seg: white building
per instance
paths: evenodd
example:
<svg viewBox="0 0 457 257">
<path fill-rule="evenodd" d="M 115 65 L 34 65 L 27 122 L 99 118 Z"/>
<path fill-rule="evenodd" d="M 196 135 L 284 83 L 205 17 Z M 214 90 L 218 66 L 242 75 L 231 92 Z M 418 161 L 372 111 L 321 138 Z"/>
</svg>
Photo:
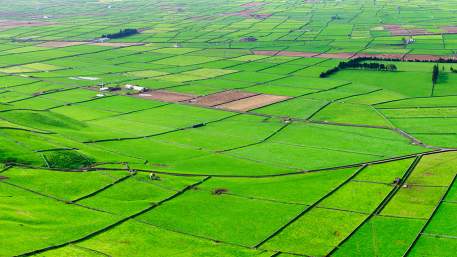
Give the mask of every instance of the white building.
<svg viewBox="0 0 457 257">
<path fill-rule="evenodd" d="M 102 38 L 98 38 L 94 40 L 94 43 L 102 43 L 106 42 L 110 40 L 109 38 L 104 37 Z"/>
<path fill-rule="evenodd" d="M 138 86 L 129 84 L 125 85 L 124 87 L 129 90 L 133 90 L 139 92 L 143 92 L 147 91 L 147 89 L 143 87 Z"/>
</svg>

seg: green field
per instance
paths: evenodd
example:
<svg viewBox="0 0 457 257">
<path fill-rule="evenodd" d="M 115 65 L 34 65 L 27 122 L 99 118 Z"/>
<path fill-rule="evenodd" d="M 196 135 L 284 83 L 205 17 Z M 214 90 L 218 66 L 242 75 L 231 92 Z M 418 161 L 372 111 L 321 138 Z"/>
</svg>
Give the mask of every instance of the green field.
<svg viewBox="0 0 457 257">
<path fill-rule="evenodd" d="M 455 2 L 449 0 L 304 0 L 253 0 L 66 0 L 10 1 L 0 0 L 0 218 L 0 257 L 19 256 L 54 257 L 150 256 L 211 257 L 373 256 L 394 257 L 412 256 L 453 257 L 457 252 L 457 22 Z"/>
</svg>

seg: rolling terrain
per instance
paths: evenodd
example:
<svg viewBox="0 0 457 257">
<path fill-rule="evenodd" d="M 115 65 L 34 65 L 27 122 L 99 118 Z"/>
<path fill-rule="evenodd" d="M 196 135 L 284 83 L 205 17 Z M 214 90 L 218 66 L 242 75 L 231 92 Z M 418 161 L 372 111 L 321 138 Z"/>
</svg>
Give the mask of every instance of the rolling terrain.
<svg viewBox="0 0 457 257">
<path fill-rule="evenodd" d="M 0 1 L 0 148 L 0 256 L 68 257 L 129 256 L 241 256 L 275 257 L 310 256 L 420 256 L 453 257 L 457 251 L 457 17 L 454 1 L 418 0 L 266 0 L 262 1 L 192 0 L 74 0 Z"/>
</svg>

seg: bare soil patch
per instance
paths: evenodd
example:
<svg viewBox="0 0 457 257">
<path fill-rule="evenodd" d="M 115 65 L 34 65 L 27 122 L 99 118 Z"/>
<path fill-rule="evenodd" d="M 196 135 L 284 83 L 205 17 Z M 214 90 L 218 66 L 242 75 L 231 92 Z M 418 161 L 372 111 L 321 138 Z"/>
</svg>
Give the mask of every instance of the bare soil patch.
<svg viewBox="0 0 457 257">
<path fill-rule="evenodd" d="M 157 100 L 167 102 L 182 102 L 187 101 L 196 97 L 195 95 L 180 93 L 173 92 L 162 90 L 158 90 L 156 91 L 152 91 L 135 95 L 134 96 L 139 98 Z"/>
<path fill-rule="evenodd" d="M 144 43 L 134 43 L 116 42 L 105 42 L 103 43 L 92 43 L 92 45 L 102 46 L 113 47 L 120 47 L 137 46 L 144 45 Z"/>
<path fill-rule="evenodd" d="M 457 60 L 457 56 L 443 55 L 422 55 L 412 54 L 408 55 L 400 54 L 380 54 L 358 53 L 359 54 L 351 53 L 326 53 L 322 54 L 306 52 L 296 52 L 280 51 L 282 52 L 274 51 L 267 51 L 263 50 L 261 51 L 252 51 L 253 54 L 257 55 L 280 56 L 300 57 L 311 58 L 324 58 L 347 59 L 361 57 L 370 57 L 382 59 L 403 59 L 407 61 L 415 61 L 413 60 L 422 61 L 437 61 L 441 59 L 450 60 Z"/>
<path fill-rule="evenodd" d="M 194 104 L 211 107 L 214 106 L 219 105 L 249 97 L 251 97 L 256 95 L 258 94 L 253 93 L 234 90 L 229 90 L 231 91 L 226 91 L 213 94 L 201 97 L 196 98 L 189 101 L 187 102 Z"/>
<path fill-rule="evenodd" d="M 294 52 L 286 51 L 282 51 L 277 55 L 281 56 L 298 57 L 309 57 L 309 58 L 318 56 L 319 54 L 320 53 L 308 52 Z"/>
<path fill-rule="evenodd" d="M 324 54 L 320 54 L 317 56 L 314 57 L 323 58 L 342 59 L 347 59 L 351 58 L 356 54 L 354 53 L 322 53 Z"/>
<path fill-rule="evenodd" d="M 388 30 L 393 36 L 405 36 L 424 35 L 429 35 L 438 34 L 436 33 L 430 32 L 425 29 L 421 28 L 406 28 L 401 25 L 391 24 L 389 25 L 384 25 L 384 29 Z"/>
<path fill-rule="evenodd" d="M 271 14 L 257 14 L 255 13 L 261 10 L 259 9 L 251 8 L 253 9 L 247 9 L 235 12 L 224 13 L 221 15 L 226 16 L 238 16 L 247 18 L 260 19 L 265 19 L 273 15 Z"/>
<path fill-rule="evenodd" d="M 250 16 L 253 18 L 256 19 L 266 19 L 272 16 L 272 14 L 254 14 Z"/>
<path fill-rule="evenodd" d="M 5 29 L 19 27 L 29 27 L 48 26 L 58 24 L 56 23 L 51 22 L 33 21 L 23 21 L 5 20 L 0 20 L 0 29 Z"/>
<path fill-rule="evenodd" d="M 214 18 L 211 16 L 194 16 L 189 18 L 192 20 L 198 21 L 201 20 L 210 20 Z"/>
<path fill-rule="evenodd" d="M 312 58 L 310 57 L 323 58 L 346 59 L 352 58 L 356 54 L 354 53 L 324 53 L 306 52 L 302 52 L 280 51 L 270 51 L 262 50 L 260 51 L 253 51 L 254 54 L 259 55 L 278 56 L 299 57 L 305 57 Z"/>
<path fill-rule="evenodd" d="M 246 3 L 239 6 L 244 7 L 253 7 L 262 6 L 266 4 L 267 3 L 261 2 L 248 2 L 250 3 Z"/>
<path fill-rule="evenodd" d="M 60 41 L 50 41 L 43 43 L 36 46 L 45 47 L 58 48 L 65 47 L 74 46 L 78 45 L 87 44 L 87 42 L 78 42 L 72 41 L 74 42 Z"/>
<path fill-rule="evenodd" d="M 261 55 L 274 56 L 278 54 L 279 53 L 281 52 L 279 51 L 273 51 L 263 50 L 259 50 L 257 51 L 255 50 L 251 52 L 256 55 Z"/>
<path fill-rule="evenodd" d="M 286 96 L 271 95 L 263 94 L 259 94 L 261 95 L 257 95 L 228 103 L 215 106 L 218 108 L 237 111 L 247 111 L 259 108 L 268 105 L 288 99 L 290 98 Z"/>
<path fill-rule="evenodd" d="M 425 29 L 421 29 L 420 28 L 416 29 L 411 29 L 407 31 L 412 35 L 432 35 L 437 33 L 430 32 Z"/>
<path fill-rule="evenodd" d="M 407 55 L 403 57 L 404 60 L 409 61 L 415 61 L 413 60 L 422 61 L 438 61 L 441 59 L 446 59 L 450 60 L 451 59 L 456 60 L 457 58 L 454 56 L 448 56 L 430 55 Z"/>
<path fill-rule="evenodd" d="M 404 55 L 405 54 L 375 54 L 359 53 L 360 54 L 357 54 L 353 57 L 371 57 L 383 59 L 402 59 Z"/>
<path fill-rule="evenodd" d="M 259 10 L 253 9 L 247 9 L 243 10 L 236 12 L 225 13 L 222 15 L 227 16 L 234 16 L 249 17 L 254 13 L 258 11 Z"/>
<path fill-rule="evenodd" d="M 441 30 L 444 30 L 446 33 L 451 34 L 457 34 L 457 26 L 446 26 L 441 28 L 443 29 Z"/>
<path fill-rule="evenodd" d="M 319 53 L 305 52 L 300 52 L 282 51 L 274 51 L 261 50 L 257 51 L 253 51 L 254 54 L 259 55 L 278 56 L 300 57 L 314 57 L 318 55 L 319 55 Z"/>
</svg>

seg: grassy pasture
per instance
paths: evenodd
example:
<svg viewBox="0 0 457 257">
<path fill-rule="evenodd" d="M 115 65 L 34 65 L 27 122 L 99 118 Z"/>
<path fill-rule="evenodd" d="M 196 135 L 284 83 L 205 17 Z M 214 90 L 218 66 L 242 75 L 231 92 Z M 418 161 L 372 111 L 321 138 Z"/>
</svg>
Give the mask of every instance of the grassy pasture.
<svg viewBox="0 0 457 257">
<path fill-rule="evenodd" d="M 9 178 L 8 182 L 18 186 L 22 186 L 41 193 L 47 195 L 67 200 L 73 200 L 91 193 L 99 188 L 108 185 L 128 174 L 125 172 L 109 172 L 111 171 L 92 173 L 76 173 L 70 177 L 64 173 L 44 170 L 22 169 L 15 168 L 2 173 Z"/>
<path fill-rule="evenodd" d="M 366 215 L 333 210 L 321 209 L 316 208 L 308 212 L 290 226 L 264 245 L 263 248 L 273 250 L 279 250 L 296 254 L 301 254 L 319 256 L 323 256 L 327 254 L 362 222 L 366 217 Z"/>
<path fill-rule="evenodd" d="M 381 214 L 385 215 L 389 215 L 410 218 L 417 218 L 428 219 L 441 198 L 444 194 L 446 190 L 445 188 L 435 187 L 429 187 L 411 186 L 408 188 L 402 188 L 387 205 Z"/>
<path fill-rule="evenodd" d="M 16 0 L 0 6 L 0 108 L 0 256 L 21 256 L 31 251 L 58 246 L 31 256 L 114 256 L 239 256 L 280 257 L 303 256 L 450 256 L 457 250 L 455 227 L 457 194 L 455 181 L 457 136 L 457 77 L 454 63 L 439 63 L 436 85 L 432 84 L 432 70 L 438 57 L 451 58 L 457 51 L 455 17 L 456 7 L 452 1 L 290 1 L 204 0 L 146 1 L 88 0 L 32 3 L 26 0 Z M 135 90 L 125 90 L 126 83 L 144 87 L 152 94 L 157 90 L 203 96 L 230 90 L 290 97 L 286 100 L 246 112 L 229 111 L 186 103 L 161 102 L 136 96 Z M 405 61 L 370 60 L 366 61 L 397 65 L 395 72 L 368 69 L 343 69 L 324 79 L 319 75 L 358 54 L 398 59 Z M 93 40 L 128 28 L 137 29 L 139 33 L 98 43 Z M 102 86 L 123 88 L 110 92 L 97 91 Z"/>
<path fill-rule="evenodd" d="M 94 196 L 79 201 L 79 203 L 91 207 L 101 209 L 108 212 L 124 216 L 135 213 L 146 208 L 154 203 L 169 197 L 174 194 L 179 190 L 190 184 L 196 182 L 196 179 L 186 178 L 179 180 L 175 178 L 172 179 L 161 175 L 159 180 L 151 181 L 149 178 L 149 174 L 142 174 L 140 173 L 131 177 L 108 189 Z"/>
<path fill-rule="evenodd" d="M 388 185 L 378 184 L 374 185 L 370 183 L 358 182 L 351 182 L 346 184 L 341 188 L 333 194 L 318 205 L 318 207 L 328 208 L 332 208 L 355 211 L 366 213 L 372 212 L 379 205 L 392 189 L 392 186 Z M 371 197 L 364 197 L 368 195 Z"/>
<path fill-rule="evenodd" d="M 252 246 L 261 241 L 275 231 L 275 227 L 286 222 L 295 215 L 298 214 L 303 207 L 289 204 L 275 203 L 267 201 L 245 199 L 234 196 L 226 195 L 215 195 L 210 192 L 202 191 L 196 189 L 185 194 L 174 201 L 163 205 L 156 210 L 145 214 L 138 218 L 160 227 L 196 235 L 213 238 L 247 246 Z M 226 211 L 222 213 L 218 211 L 223 207 Z"/>
<path fill-rule="evenodd" d="M 396 218 L 388 217 L 378 216 L 372 218 L 367 222 L 340 247 L 332 256 L 345 256 L 349 255 L 354 256 L 400 256 L 405 253 L 407 249 L 421 229 L 425 222 L 421 220 Z"/>
<path fill-rule="evenodd" d="M 15 255 L 52 245 L 62 243 L 68 240 L 83 236 L 90 233 L 94 229 L 99 229 L 115 221 L 116 217 L 86 209 L 81 207 L 68 205 L 64 203 L 38 195 L 32 193 L 4 183 L 0 183 L 1 190 L 2 194 L 13 196 L 11 197 L 2 197 L 2 205 L 9 208 L 2 208 L 2 234 L 6 236 L 2 240 L 2 245 L 9 245 L 10 247 L 2 248 L 1 254 L 5 256 Z M 26 243 L 22 240 L 21 240 L 26 233 L 28 238 Z M 39 224 L 35 224 L 38 219 Z M 46 209 L 41 207 L 45 205 Z"/>
<path fill-rule="evenodd" d="M 364 105 L 347 104 L 341 103 L 335 103 L 326 107 L 315 115 L 312 120 L 325 121 L 339 123 L 362 124 L 385 127 L 390 127 L 391 125 L 388 120 L 381 116 L 373 107 Z"/>
<path fill-rule="evenodd" d="M 387 183 L 391 183 L 397 178 L 401 178 L 405 174 L 409 167 L 412 163 L 413 159 L 404 159 L 404 160 L 382 163 L 383 164 L 371 165 L 369 166 L 357 175 L 354 179 L 358 181 L 375 182 Z"/>
<path fill-rule="evenodd" d="M 254 179 L 244 178 L 213 178 L 200 187 L 204 190 L 213 191 L 219 189 L 223 189 L 227 190 L 227 194 L 232 194 L 236 196 L 251 197 L 258 199 L 286 202 L 306 205 L 310 205 L 316 202 L 326 194 L 337 186 L 342 183 L 354 173 L 355 169 L 347 169 L 343 170 L 335 170 L 318 173 L 313 173 L 283 177 Z"/>
<path fill-rule="evenodd" d="M 80 244 L 78 246 L 95 250 L 112 255 L 121 255 L 126 252 L 137 252 L 137 256 L 148 256 L 151 252 L 166 256 L 176 255 L 183 256 L 240 256 L 244 257 L 257 256 L 263 257 L 269 256 L 269 253 L 263 253 L 259 251 L 249 249 L 225 244 L 221 244 L 185 235 L 140 222 L 134 221 L 130 221 L 123 224 L 117 228 Z M 58 256 L 62 254 L 56 251 L 54 256 Z"/>
<path fill-rule="evenodd" d="M 388 90 L 402 94 L 406 97 L 411 97 L 426 96 L 430 95 L 432 87 L 430 76 L 428 73 L 414 72 L 379 72 L 369 71 L 350 70 L 344 71 L 338 73 L 331 78 L 337 79 L 356 82 Z"/>
<path fill-rule="evenodd" d="M 456 225 L 452 221 L 456 216 L 456 211 L 457 205 L 454 203 L 449 203 L 445 202 L 440 205 L 437 211 L 429 225 L 426 229 L 426 233 L 452 237 L 456 237 Z"/>
<path fill-rule="evenodd" d="M 455 239 L 449 238 L 444 238 L 429 236 L 424 235 L 420 237 L 417 243 L 412 250 L 410 254 L 412 256 L 416 256 L 431 255 L 440 256 L 440 255 L 444 256 L 449 253 L 454 252 L 457 248 L 457 243 Z"/>
</svg>

